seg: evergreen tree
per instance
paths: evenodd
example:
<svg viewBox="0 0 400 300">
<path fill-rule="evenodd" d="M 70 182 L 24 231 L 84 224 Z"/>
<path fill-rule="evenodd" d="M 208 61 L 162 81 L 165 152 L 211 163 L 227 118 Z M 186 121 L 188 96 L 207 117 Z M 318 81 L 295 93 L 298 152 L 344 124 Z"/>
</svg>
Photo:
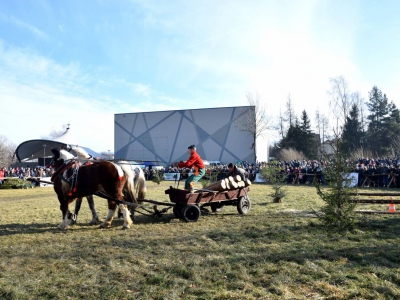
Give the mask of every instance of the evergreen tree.
<svg viewBox="0 0 400 300">
<path fill-rule="evenodd" d="M 315 136 L 311 130 L 311 123 L 307 113 L 304 109 L 301 116 L 300 131 L 301 129 L 300 142 L 300 147 L 296 150 L 302 151 L 307 157 L 311 158 L 315 158 L 316 154 L 316 150 L 318 146 L 317 141 Z"/>
<path fill-rule="evenodd" d="M 371 150 L 379 155 L 383 154 L 387 151 L 387 147 L 389 146 L 387 138 L 388 130 L 388 124 L 390 121 L 388 100 L 386 95 L 382 95 L 382 90 L 381 92 L 375 85 L 369 93 L 369 102 L 367 102 L 367 106 L 370 112 L 367 118 L 370 121 L 368 126 L 367 135 L 367 141 L 368 145 Z"/>
<path fill-rule="evenodd" d="M 294 120 L 294 124 L 291 124 L 288 129 L 285 137 L 281 140 L 280 145 L 281 148 L 285 148 L 287 149 L 291 148 L 293 149 L 300 150 L 299 149 L 301 142 L 302 134 L 300 126 L 300 124 L 297 118 Z"/>
<path fill-rule="evenodd" d="M 303 110 L 300 122 L 296 117 L 293 124 L 290 125 L 287 132 L 285 137 L 281 140 L 279 146 L 286 149 L 292 148 L 293 149 L 303 153 L 308 158 L 315 158 L 318 146 L 318 135 L 314 134 L 311 129 L 311 123 L 308 115 L 305 110 Z"/>
<path fill-rule="evenodd" d="M 393 102 L 392 102 L 390 103 L 389 104 L 389 115 L 387 119 L 387 123 L 385 129 L 385 135 L 383 138 L 384 145 L 382 147 L 387 154 L 391 151 L 391 146 L 393 142 L 394 139 L 399 135 L 400 129 L 400 112 L 399 110 Z"/>
<path fill-rule="evenodd" d="M 349 154 L 350 152 L 359 148 L 362 146 L 363 133 L 362 126 L 360 120 L 358 104 L 354 103 L 351 108 L 349 115 L 346 119 L 344 127 L 343 126 L 342 137 L 341 135 L 343 145 L 342 146 L 344 153 Z"/>
</svg>

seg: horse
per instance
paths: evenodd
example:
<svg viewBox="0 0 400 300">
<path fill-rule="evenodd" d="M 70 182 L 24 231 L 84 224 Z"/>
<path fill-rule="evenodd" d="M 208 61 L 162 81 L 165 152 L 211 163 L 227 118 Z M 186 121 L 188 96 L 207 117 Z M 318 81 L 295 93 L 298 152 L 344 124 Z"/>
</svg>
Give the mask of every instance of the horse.
<svg viewBox="0 0 400 300">
<path fill-rule="evenodd" d="M 133 203 L 137 203 L 136 198 L 132 191 L 128 190 L 124 198 L 123 191 L 124 187 L 128 178 L 125 174 L 120 166 L 107 161 L 99 161 L 87 166 L 83 166 L 79 168 L 75 167 L 75 163 L 74 156 L 66 150 L 53 147 L 52 151 L 55 170 L 56 170 L 51 179 L 54 185 L 54 189 L 58 197 L 62 214 L 62 221 L 57 227 L 62 230 L 66 230 L 69 225 L 69 221 L 73 216 L 68 207 L 75 199 L 89 196 L 97 192 L 102 192 L 107 196 L 109 211 L 105 221 L 99 227 L 104 228 L 110 227 L 114 216 L 118 201 L 125 200 Z M 129 229 L 133 222 L 126 204 L 119 204 L 118 206 L 121 210 L 124 218 L 123 229 Z"/>
<path fill-rule="evenodd" d="M 120 161 L 116 163 L 122 168 L 127 177 L 127 180 L 124 187 L 124 191 L 126 194 L 129 190 L 138 197 L 138 201 L 145 198 L 147 190 L 145 176 L 143 170 L 139 166 L 133 165 L 126 161 Z M 98 220 L 97 213 L 95 209 L 94 201 L 92 196 L 88 196 L 87 199 L 89 207 L 92 213 L 92 219 L 89 224 L 93 225 L 97 224 Z M 75 203 L 75 208 L 74 212 L 75 218 L 72 222 L 74 225 L 77 221 L 78 214 L 82 203 L 82 198 L 78 198 Z M 134 207 L 131 210 L 131 218 L 134 214 Z M 120 210 L 117 214 L 120 215 Z"/>
</svg>

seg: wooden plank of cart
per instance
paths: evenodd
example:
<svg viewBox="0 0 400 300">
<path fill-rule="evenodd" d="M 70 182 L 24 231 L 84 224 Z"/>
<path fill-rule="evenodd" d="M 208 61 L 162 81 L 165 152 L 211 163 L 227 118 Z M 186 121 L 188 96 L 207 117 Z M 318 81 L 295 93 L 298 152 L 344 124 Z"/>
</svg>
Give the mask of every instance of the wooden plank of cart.
<svg viewBox="0 0 400 300">
<path fill-rule="evenodd" d="M 249 186 L 234 189 L 219 191 L 204 189 L 195 190 L 192 194 L 187 190 L 178 189 L 172 187 L 164 192 L 169 195 L 170 201 L 174 203 L 173 212 L 175 216 L 189 222 L 196 222 L 199 218 L 201 214 L 201 209 L 204 207 L 210 207 L 213 212 L 221 211 L 223 207 L 228 205 L 235 206 L 240 214 L 246 214 L 250 211 L 251 205 L 250 199 L 248 195 L 249 190 Z"/>
</svg>

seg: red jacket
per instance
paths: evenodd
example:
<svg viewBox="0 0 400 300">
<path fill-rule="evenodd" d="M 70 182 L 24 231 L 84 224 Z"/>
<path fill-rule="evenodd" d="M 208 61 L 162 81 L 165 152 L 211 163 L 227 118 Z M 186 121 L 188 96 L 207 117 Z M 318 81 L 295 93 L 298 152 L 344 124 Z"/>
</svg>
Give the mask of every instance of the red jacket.
<svg viewBox="0 0 400 300">
<path fill-rule="evenodd" d="M 193 151 L 193 152 L 189 158 L 186 162 L 180 162 L 178 165 L 179 168 L 185 167 L 188 168 L 194 167 L 198 169 L 204 169 L 205 167 L 203 162 L 201 158 L 196 151 Z"/>
</svg>

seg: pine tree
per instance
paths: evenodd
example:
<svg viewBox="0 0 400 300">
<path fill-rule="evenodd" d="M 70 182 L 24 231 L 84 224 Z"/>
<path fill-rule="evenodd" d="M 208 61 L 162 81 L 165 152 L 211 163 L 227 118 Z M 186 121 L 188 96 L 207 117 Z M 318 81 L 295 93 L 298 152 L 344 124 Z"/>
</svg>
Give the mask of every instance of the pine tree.
<svg viewBox="0 0 400 300">
<path fill-rule="evenodd" d="M 352 151 L 358 149 L 362 146 L 363 132 L 360 120 L 359 111 L 358 105 L 354 103 L 350 110 L 349 115 L 346 119 L 343 129 L 341 138 L 343 143 L 343 149 L 344 153 L 348 154 Z"/>
<path fill-rule="evenodd" d="M 288 129 L 285 137 L 281 140 L 280 145 L 281 148 L 289 149 L 290 148 L 294 149 L 299 150 L 300 144 L 301 144 L 302 134 L 300 126 L 300 124 L 297 118 L 294 120 L 294 124 L 291 124 Z"/>
<path fill-rule="evenodd" d="M 384 145 L 382 147 L 387 154 L 391 151 L 393 141 L 398 135 L 400 131 L 400 112 L 399 110 L 393 102 L 392 102 L 390 103 L 389 104 L 389 116 L 388 116 L 386 125 L 385 130 L 385 135 L 383 138 Z"/>
<path fill-rule="evenodd" d="M 390 121 L 388 100 L 386 95 L 382 95 L 382 91 L 375 86 L 374 86 L 369 94 L 369 102 L 367 102 L 367 106 L 370 112 L 367 118 L 370 121 L 368 126 L 367 135 L 367 142 L 370 149 L 374 152 L 380 155 L 385 153 L 388 146 L 386 138 L 389 120 Z"/>
<path fill-rule="evenodd" d="M 316 154 L 316 150 L 318 145 L 315 136 L 311 130 L 311 123 L 307 113 L 304 109 L 301 116 L 301 121 L 300 125 L 301 135 L 300 146 L 301 147 L 296 150 L 302 151 L 307 157 L 311 158 L 315 158 Z"/>
</svg>

